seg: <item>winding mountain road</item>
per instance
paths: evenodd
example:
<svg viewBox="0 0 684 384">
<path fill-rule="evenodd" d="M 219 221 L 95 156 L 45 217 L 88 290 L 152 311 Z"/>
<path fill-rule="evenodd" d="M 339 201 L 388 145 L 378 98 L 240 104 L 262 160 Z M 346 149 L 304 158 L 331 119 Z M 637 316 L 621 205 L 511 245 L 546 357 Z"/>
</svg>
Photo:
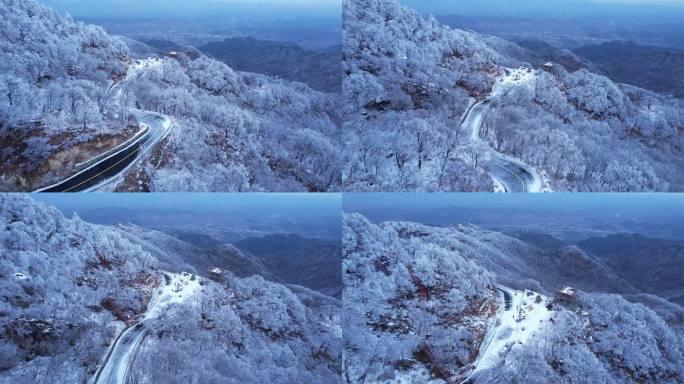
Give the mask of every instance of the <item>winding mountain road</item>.
<svg viewBox="0 0 684 384">
<path fill-rule="evenodd" d="M 123 331 L 115 341 L 112 348 L 109 352 L 104 364 L 97 373 L 94 382 L 96 384 L 125 384 L 128 377 L 129 369 L 136 351 L 149 330 L 148 325 L 143 321 Z"/>
<path fill-rule="evenodd" d="M 135 324 L 123 330 L 113 342 L 102 364 L 98 370 L 93 380 L 93 384 L 125 384 L 130 381 L 130 368 L 141 345 L 146 336 L 151 332 L 158 321 L 163 319 L 168 320 L 172 317 L 173 311 L 168 308 L 171 304 L 183 302 L 193 295 L 200 289 L 198 278 L 192 275 L 185 273 L 180 275 L 172 274 L 164 274 L 165 282 L 155 293 L 142 320 Z"/>
<path fill-rule="evenodd" d="M 102 155 L 90 160 L 91 165 L 64 180 L 33 192 L 89 192 L 113 190 L 123 178 L 128 170 L 168 135 L 173 125 L 173 120 L 169 116 L 149 111 L 131 110 L 142 129 L 142 133 L 138 134 L 128 141 Z M 154 60 L 145 61 L 137 61 L 130 69 L 125 80 L 112 84 L 109 90 L 110 105 L 120 105 L 123 94 L 123 85 L 139 76 L 142 71 L 153 66 Z"/>
<path fill-rule="evenodd" d="M 480 146 L 484 148 L 486 153 L 483 162 L 489 171 L 496 183 L 502 186 L 505 192 L 509 193 L 528 192 L 540 192 L 542 187 L 541 178 L 534 169 L 516 158 L 506 155 L 496 151 L 487 144 L 486 141 L 481 139 L 479 135 L 484 121 L 484 116 L 491 107 L 491 99 L 486 99 L 472 105 L 466 113 L 462 120 L 462 129 L 466 132 L 470 133 L 471 144 Z"/>
</svg>

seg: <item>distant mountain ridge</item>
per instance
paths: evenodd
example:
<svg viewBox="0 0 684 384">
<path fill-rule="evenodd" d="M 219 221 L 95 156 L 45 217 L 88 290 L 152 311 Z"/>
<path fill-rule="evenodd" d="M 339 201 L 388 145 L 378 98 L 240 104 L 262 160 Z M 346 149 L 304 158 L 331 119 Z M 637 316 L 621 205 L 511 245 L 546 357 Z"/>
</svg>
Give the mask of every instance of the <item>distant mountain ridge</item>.
<svg viewBox="0 0 684 384">
<path fill-rule="evenodd" d="M 419 382 L 442 383 L 463 382 L 487 348 L 487 337 L 504 322 L 499 313 L 507 300 L 497 294 L 497 288 L 528 290 L 526 296 L 532 298 L 536 292 L 553 299 L 545 306 L 551 315 L 526 341 L 512 343 L 500 350 L 492 365 L 467 382 L 480 383 L 654 383 L 680 383 L 684 380 L 681 307 L 654 296 L 643 295 L 616 276 L 597 258 L 572 245 L 549 253 L 503 234 L 465 225 L 447 228 L 404 222 L 386 222 L 375 226 L 358 214 L 344 215 L 344 235 L 345 329 L 349 329 L 345 347 L 345 374 L 360 381 L 367 375 L 373 383 Z M 566 302 L 553 296 L 560 283 L 580 289 L 575 297 Z M 504 326 L 502 336 L 515 331 L 509 326 Z M 549 238 L 533 237 L 543 244 L 550 244 Z M 606 294 L 621 290 L 621 294 Z M 650 309 L 640 303 L 656 307 Z"/>
<path fill-rule="evenodd" d="M 90 224 L 77 217 L 67 219 L 57 209 L 36 202 L 26 195 L 0 194 L 0 310 L 0 383 L 31 383 L 35 382 L 78 383 L 90 382 L 103 364 L 111 363 L 110 347 L 125 337 L 123 331 L 143 327 L 152 332 L 130 351 L 134 355 L 125 363 L 125 382 L 185 384 L 191 375 L 196 382 L 209 383 L 237 381 L 248 384 L 276 382 L 285 377 L 294 382 L 307 384 L 340 382 L 341 342 L 339 300 L 299 287 L 291 287 L 258 276 L 236 277 L 245 271 L 239 263 L 249 258 L 231 245 L 224 247 L 225 253 L 213 256 L 233 261 L 221 282 L 184 272 L 185 282 L 171 285 L 169 266 L 181 269 L 187 264 L 212 263 L 217 259 L 202 260 L 203 254 L 194 247 L 161 233 L 136 227 L 116 227 Z M 155 295 L 162 289 L 180 298 L 169 305 L 159 305 Z"/>
<path fill-rule="evenodd" d="M 533 65 L 538 66 L 542 65 L 546 62 L 554 62 L 561 65 L 571 72 L 584 68 L 591 70 L 593 72 L 597 72 L 596 67 L 589 62 L 578 56 L 571 51 L 564 49 L 557 48 L 545 42 L 534 40 L 524 40 L 516 42 L 518 45 L 534 53 L 535 55 L 528 58 L 528 59 Z"/>
<path fill-rule="evenodd" d="M 237 70 L 258 73 L 294 81 L 300 81 L 319 91 L 340 93 L 342 81 L 341 72 L 341 47 L 335 46 L 327 50 L 309 51 L 295 44 L 261 40 L 251 37 L 236 37 L 208 44 L 198 47 L 199 50 L 222 61 Z"/>
<path fill-rule="evenodd" d="M 181 52 L 187 55 L 190 59 L 194 60 L 203 54 L 200 51 L 193 47 L 188 45 L 182 44 L 167 40 L 150 40 L 145 42 L 148 46 L 158 49 L 163 54 L 168 54 L 174 52 Z"/>
<path fill-rule="evenodd" d="M 235 247 L 249 254 L 253 255 L 270 268 L 270 271 L 288 283 L 302 285 L 334 297 L 341 297 L 342 289 L 341 273 L 339 267 L 342 255 L 341 245 L 329 241 L 310 239 L 306 239 L 296 235 L 279 234 L 256 238 L 245 239 L 234 243 Z"/>
<path fill-rule="evenodd" d="M 254 275 L 259 275 L 276 282 L 283 282 L 274 274 L 259 260 L 253 256 L 244 253 L 230 244 L 215 244 L 205 247 L 200 247 L 161 232 L 132 225 L 115 227 L 128 237 L 131 241 L 139 244 L 146 250 L 156 257 L 162 269 L 174 272 L 192 272 L 205 277 L 210 268 L 217 267 L 230 271 L 239 277 L 246 277 Z"/>
<path fill-rule="evenodd" d="M 672 49 L 642 45 L 629 41 L 612 41 L 600 44 L 584 46 L 574 49 L 574 53 L 594 63 L 603 69 L 610 78 L 617 82 L 625 83 L 665 94 L 670 94 L 678 98 L 684 98 L 684 51 Z"/>
<path fill-rule="evenodd" d="M 684 243 L 659 239 L 652 239 L 636 234 L 617 234 L 600 238 L 594 238 L 581 241 L 578 245 L 605 261 L 615 271 L 623 278 L 631 284 L 644 292 L 660 296 L 672 302 L 684 306 L 684 253 Z"/>
<path fill-rule="evenodd" d="M 209 236 L 194 232 L 178 232 L 170 234 L 130 224 L 114 226 L 125 237 L 134 243 L 138 244 L 158 260 L 160 268 L 173 272 L 192 272 L 205 277 L 209 268 L 218 267 L 228 271 L 239 277 L 258 275 L 277 283 L 299 285 L 331 297 L 341 298 L 342 286 L 339 266 L 341 259 L 341 245 L 331 241 L 315 239 L 308 239 L 292 234 L 278 234 L 259 237 L 250 237 L 237 241 L 233 244 L 223 243 Z"/>
</svg>

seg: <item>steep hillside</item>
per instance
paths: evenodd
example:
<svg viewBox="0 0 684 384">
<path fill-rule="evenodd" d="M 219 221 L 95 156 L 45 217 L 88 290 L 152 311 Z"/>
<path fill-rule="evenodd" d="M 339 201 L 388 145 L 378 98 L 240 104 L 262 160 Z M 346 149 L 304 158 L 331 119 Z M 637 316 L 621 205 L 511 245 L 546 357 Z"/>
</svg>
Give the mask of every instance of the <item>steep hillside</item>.
<svg viewBox="0 0 684 384">
<path fill-rule="evenodd" d="M 684 306 L 684 277 L 681 272 L 684 268 L 684 244 L 672 241 L 648 238 L 638 235 L 613 235 L 602 238 L 594 238 L 585 240 L 577 245 L 591 252 L 611 266 L 614 270 L 628 282 L 642 291 L 660 296 L 670 301 Z"/>
<path fill-rule="evenodd" d="M 0 319 L 0 383 L 24 383 L 47 382 L 84 383 L 97 376 L 101 382 L 111 382 L 113 375 L 123 374 L 119 379 L 141 383 L 234 382 L 252 383 L 277 382 L 284 377 L 299 383 L 340 383 L 341 339 L 339 301 L 301 287 L 290 288 L 259 276 L 240 278 L 227 271 L 224 281 L 213 281 L 187 273 L 174 274 L 158 269 L 156 255 L 167 265 L 177 262 L 193 263 L 192 257 L 182 252 L 191 250 L 155 233 L 132 228 L 118 228 L 88 224 L 78 218 L 66 219 L 57 210 L 35 202 L 25 195 L 0 195 Z M 139 334 L 138 342 L 127 344 L 128 334 Z M 125 348 L 128 358 L 120 359 L 118 351 Z"/>
<path fill-rule="evenodd" d="M 291 82 L 256 74 L 236 72 L 223 63 L 192 52 L 165 52 L 167 56 L 130 60 L 126 41 L 130 42 L 138 56 L 150 50 L 138 43 L 109 36 L 100 28 L 77 23 L 52 11 L 32 0 L 3 0 L 0 5 L 4 17 L 0 26 L 2 63 L 0 67 L 0 136 L 7 145 L 0 155 L 0 186 L 2 190 L 32 191 L 65 179 L 87 167 L 89 161 L 139 132 L 139 125 L 152 126 L 154 140 L 136 157 L 127 157 L 114 163 L 123 169 L 107 180 L 106 190 L 138 191 L 326 191 L 339 187 L 339 150 L 337 145 L 340 121 L 337 96 L 315 91 L 302 83 Z M 132 162 L 134 167 L 128 167 L 124 160 Z"/>
<path fill-rule="evenodd" d="M 120 236 L 115 230 L 86 223 L 76 217 L 67 220 L 57 210 L 34 202 L 27 197 L 19 195 L 0 195 L 0 293 L 0 365 L 0 383 L 22 383 L 46 381 L 63 382 L 84 382 L 95 372 L 111 341 L 126 323 L 130 323 L 145 310 L 159 279 L 154 271 L 156 260 L 137 245 Z"/>
<path fill-rule="evenodd" d="M 684 109 L 680 101 L 635 87 L 619 85 L 584 68 L 571 73 L 557 62 L 538 68 L 539 58 L 503 40 L 442 26 L 435 19 L 427 19 L 392 0 L 360 0 L 345 2 L 343 65 L 345 70 L 344 93 L 347 106 L 343 142 L 345 146 L 344 187 L 350 190 L 428 190 L 476 191 L 502 189 L 491 178 L 502 165 L 486 161 L 492 152 L 509 156 L 522 162 L 529 173 L 536 172 L 549 189 L 560 191 L 663 191 L 684 189 L 681 155 L 684 126 Z M 567 56 L 559 55 L 559 61 L 569 64 Z M 481 101 L 478 108 L 469 109 L 475 101 Z"/>
<path fill-rule="evenodd" d="M 393 0 L 361 0 L 344 2 L 344 24 L 343 57 L 345 109 L 346 115 L 343 139 L 345 158 L 343 177 L 346 190 L 491 190 L 492 186 L 483 170 L 466 163 L 467 144 L 458 129 L 462 115 L 468 109 L 470 96 L 484 94 L 493 85 L 497 62 L 504 59 L 489 47 L 476 34 L 442 27 L 435 19 L 426 19 Z"/>
<path fill-rule="evenodd" d="M 511 347 L 493 369 L 478 378 L 477 382 L 487 383 L 493 380 L 505 383 L 525 382 L 530 383 L 564 382 L 577 383 L 684 383 L 682 336 L 677 334 L 654 312 L 642 305 L 630 303 L 620 296 L 590 293 L 581 293 L 575 303 L 567 306 L 556 305 L 551 319 L 543 331 L 536 332 L 524 345 Z"/>
<path fill-rule="evenodd" d="M 234 383 L 294 382 L 307 384 L 328 383 L 340 383 L 341 333 L 339 326 L 339 307 L 327 304 L 307 307 L 298 296 L 285 286 L 267 281 L 258 276 L 242 279 L 228 275 L 225 283 L 219 284 L 207 281 L 192 302 L 187 301 L 176 307 L 173 316 L 158 319 L 153 325 L 157 335 L 145 339 L 131 367 L 130 380 L 145 383 L 229 382 Z"/>
<path fill-rule="evenodd" d="M 107 108 L 108 88 L 111 82 L 125 75 L 128 64 L 128 48 L 122 40 L 107 35 L 101 28 L 83 24 L 61 16 L 31 0 L 1 0 L 0 12 L 3 16 L 0 22 L 0 140 L 4 143 L 0 158 L 0 190 L 7 191 L 31 189 L 68 174 L 76 164 L 117 144 L 133 133 L 136 127 L 127 127 L 126 116 L 118 116 Z"/>
<path fill-rule="evenodd" d="M 379 226 L 373 225 L 360 215 L 346 215 L 344 219 L 344 253 L 343 268 L 345 349 L 344 376 L 349 383 L 371 382 L 376 383 L 404 382 L 451 382 L 452 376 L 463 373 L 475 359 L 483 342 L 488 322 L 494 321 L 498 304 L 495 292 L 493 275 L 470 261 L 468 257 L 444 244 L 425 241 L 424 236 L 430 236 L 425 227 L 407 223 L 390 223 Z"/>
<path fill-rule="evenodd" d="M 198 247 L 160 232 L 131 225 L 126 226 L 117 226 L 124 236 L 130 236 L 130 240 L 142 246 L 146 250 L 156 257 L 162 269 L 172 272 L 191 272 L 205 277 L 208 270 L 215 267 L 230 271 L 241 278 L 257 274 L 274 281 L 281 281 L 275 274 L 258 259 L 250 255 L 245 254 L 235 247 L 229 244 L 219 244 L 208 247 Z"/>
<path fill-rule="evenodd" d="M 340 50 L 325 52 L 308 51 L 294 44 L 259 40 L 251 37 L 238 37 L 210 43 L 197 48 L 206 54 L 222 61 L 236 70 L 259 73 L 308 84 L 312 88 L 324 92 L 341 93 L 341 87 Z"/>
<path fill-rule="evenodd" d="M 411 223 L 389 222 L 374 226 L 360 215 L 346 215 L 344 219 L 344 248 L 345 318 L 343 324 L 350 330 L 345 345 L 345 372 L 350 382 L 419 382 L 442 383 L 460 382 L 467 378 L 469 382 L 536 383 L 562 382 L 577 383 L 684 383 L 681 323 L 677 325 L 677 308 L 659 308 L 658 313 L 668 316 L 667 321 L 643 305 L 630 303 L 620 295 L 581 291 L 573 298 L 544 299 L 538 292 L 548 292 L 552 296 L 559 276 L 564 283 L 589 290 L 619 289 L 621 283 L 599 262 L 574 247 L 563 249 L 558 256 L 548 255 L 533 262 L 528 254 L 540 251 L 507 236 L 470 227 L 440 228 Z M 527 333 L 519 341 L 503 345 L 495 340 L 513 337 L 519 333 Z M 545 307 L 546 315 L 534 314 L 533 305 L 549 300 Z M 511 300 L 519 300 L 522 292 L 522 303 L 511 309 Z M 521 313 L 531 313 L 532 322 Z"/>
<path fill-rule="evenodd" d="M 341 261 L 341 248 L 339 243 L 313 239 L 307 239 L 294 235 L 272 235 L 259 238 L 252 238 L 239 241 L 234 243 L 235 247 L 256 257 L 285 282 L 304 286 L 334 297 L 341 297 L 342 291 L 342 285 L 339 265 Z"/>
<path fill-rule="evenodd" d="M 339 153 L 334 144 L 338 131 L 338 117 L 333 96 L 314 91 L 300 83 L 292 83 L 255 74 L 236 72 L 221 62 L 202 56 L 193 61 L 181 54 L 152 61 L 134 80 L 126 84 L 124 92 L 134 99 L 138 108 L 169 115 L 176 119 L 169 135 L 147 158 L 128 173 L 126 178 L 117 188 L 122 191 L 327 191 L 335 188 L 339 181 L 339 172 L 336 160 Z"/>
</svg>

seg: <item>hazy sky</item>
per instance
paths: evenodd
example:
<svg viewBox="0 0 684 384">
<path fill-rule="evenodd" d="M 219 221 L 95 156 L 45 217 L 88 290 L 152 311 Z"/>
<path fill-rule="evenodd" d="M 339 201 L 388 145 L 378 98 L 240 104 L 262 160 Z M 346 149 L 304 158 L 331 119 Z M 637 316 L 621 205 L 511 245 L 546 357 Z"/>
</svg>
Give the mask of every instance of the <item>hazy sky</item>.
<svg viewBox="0 0 684 384">
<path fill-rule="evenodd" d="M 85 221 L 98 224 L 112 225 L 120 223 L 130 223 L 144 227 L 173 233 L 177 231 L 199 232 L 208 232 L 223 234 L 248 230 L 270 233 L 286 233 L 297 234 L 304 237 L 339 240 L 341 235 L 341 194 L 300 194 L 204 193 L 198 194 L 182 193 L 127 194 L 111 193 L 93 194 L 32 194 L 32 198 L 56 207 L 61 210 L 66 217 L 71 218 L 75 212 Z"/>
<path fill-rule="evenodd" d="M 409 193 L 357 193 L 355 194 L 345 194 L 343 201 L 344 211 L 351 211 L 368 207 L 380 208 L 385 207 L 447 207 L 452 206 L 488 210 L 516 207 L 523 209 L 539 209 L 541 214 L 545 211 L 569 211 L 589 208 L 607 211 L 613 209 L 625 207 L 632 207 L 637 210 L 650 211 L 657 210 L 665 212 L 673 210 L 684 215 L 684 194 L 617 194 L 599 193 L 575 194 L 565 193 L 543 194 L 493 194 L 483 193 L 479 194 L 457 193 L 450 194 L 442 193 L 429 194 Z"/>
<path fill-rule="evenodd" d="M 474 16 L 530 16 L 569 17 L 578 16 L 585 17 L 592 16 L 596 17 L 618 15 L 638 16 L 645 13 L 659 13 L 674 18 L 678 17 L 684 20 L 684 0 L 480 0 L 476 1 L 464 0 L 400 0 L 400 2 L 424 13 L 443 14 L 458 14 Z"/>
<path fill-rule="evenodd" d="M 213 15 L 218 16 L 233 15 L 241 17 L 255 16 L 260 18 L 269 17 L 276 19 L 282 17 L 313 17 L 318 16 L 324 18 L 341 17 L 341 0 L 96 0 L 38 0 L 43 3 L 62 12 L 67 12 L 77 17 L 124 17 L 139 16 L 144 17 L 163 16 L 200 17 Z"/>
<path fill-rule="evenodd" d="M 572 227 L 578 229 L 597 229 L 618 232 L 639 232 L 658 237 L 684 238 L 684 194 L 602 194 L 598 193 L 582 194 L 489 194 L 485 193 L 475 194 L 381 194 L 345 194 L 342 207 L 346 213 L 362 213 L 374 222 L 391 221 L 413 221 L 427 224 L 446 225 L 473 223 L 487 228 L 520 227 L 544 231 Z"/>
<path fill-rule="evenodd" d="M 75 212 L 87 212 L 97 209 L 117 209 L 166 210 L 170 212 L 187 211 L 194 211 L 199 214 L 203 212 L 228 212 L 247 209 L 257 212 L 280 211 L 299 212 L 300 216 L 326 214 L 338 216 L 341 206 L 341 194 L 281 194 L 277 193 L 261 194 L 232 194 L 228 193 L 224 194 L 163 193 L 145 194 L 107 193 L 96 194 L 32 194 L 33 199 L 56 206 L 68 216 Z"/>
</svg>

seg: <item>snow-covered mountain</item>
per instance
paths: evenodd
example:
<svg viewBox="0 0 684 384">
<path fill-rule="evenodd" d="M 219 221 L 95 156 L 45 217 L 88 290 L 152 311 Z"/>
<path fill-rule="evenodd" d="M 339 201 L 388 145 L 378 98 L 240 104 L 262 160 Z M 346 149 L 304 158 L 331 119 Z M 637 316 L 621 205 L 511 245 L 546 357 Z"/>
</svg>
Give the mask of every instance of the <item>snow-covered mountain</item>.
<svg viewBox="0 0 684 384">
<path fill-rule="evenodd" d="M 641 45 L 630 41 L 610 41 L 601 44 L 584 46 L 574 49 L 574 53 L 583 57 L 601 67 L 607 75 L 617 82 L 623 82 L 662 93 L 671 94 L 675 97 L 684 98 L 684 52 L 680 50 Z"/>
<path fill-rule="evenodd" d="M 340 267 L 342 254 L 340 241 L 335 242 L 315 239 L 308 239 L 295 235 L 284 235 L 280 234 L 246 239 L 234 243 L 235 247 L 247 254 L 255 256 L 261 263 L 265 264 L 270 271 L 288 283 L 301 285 L 321 292 L 329 296 L 340 298 L 342 290 Z"/>
<path fill-rule="evenodd" d="M 257 274 L 273 281 L 282 282 L 275 274 L 256 257 L 244 253 L 230 244 L 218 244 L 208 247 L 199 247 L 161 232 L 132 225 L 117 225 L 123 236 L 128 238 L 133 242 L 141 245 L 143 249 L 151 253 L 158 261 L 160 268 L 172 272 L 191 272 L 197 274 L 204 274 L 211 268 L 216 267 L 228 270 L 240 277 L 245 277 Z"/>
<path fill-rule="evenodd" d="M 27 383 L 44 382 L 85 383 L 97 377 L 97 382 L 113 382 L 124 377 L 139 383 L 236 382 L 251 383 L 276 382 L 329 383 L 340 382 L 341 336 L 338 300 L 300 287 L 287 287 L 257 275 L 241 278 L 228 271 L 222 279 L 213 280 L 186 272 L 172 273 L 161 269 L 156 258 L 169 250 L 181 254 L 179 245 L 153 250 L 167 239 L 136 238 L 136 229 L 93 225 L 78 218 L 67 219 L 58 211 L 22 195 L 0 195 L 0 383 Z"/>
<path fill-rule="evenodd" d="M 684 277 L 681 272 L 684 268 L 684 245 L 680 242 L 649 238 L 644 236 L 633 234 L 617 234 L 598 238 L 588 239 L 580 242 L 579 246 L 596 255 L 603 260 L 634 286 L 645 292 L 657 295 L 677 304 L 684 306 Z"/>
<path fill-rule="evenodd" d="M 236 70 L 259 73 L 305 83 L 314 89 L 324 92 L 340 93 L 342 81 L 341 66 L 341 46 L 333 47 L 328 51 L 309 51 L 295 44 L 260 40 L 253 37 L 236 37 L 208 43 L 197 48 L 201 51 L 224 62 Z"/>
<path fill-rule="evenodd" d="M 0 190 L 32 190 L 49 180 L 64 177 L 73 166 L 122 141 L 132 134 L 134 127 L 128 127 L 125 116 L 116 117 L 108 111 L 108 89 L 110 82 L 124 78 L 129 61 L 128 46 L 120 39 L 107 35 L 101 28 L 76 22 L 69 18 L 63 17 L 31 0 L 2 0 L 0 10 L 3 16 L 0 23 L 0 137 L 3 143 L 0 159 Z"/>
<path fill-rule="evenodd" d="M 538 174 L 543 189 L 562 191 L 657 191 L 680 190 L 684 187 L 682 153 L 684 115 L 682 101 L 631 86 L 615 83 L 584 68 L 569 73 L 560 63 L 529 64 L 529 52 L 511 42 L 441 25 L 433 18 L 426 18 L 392 0 L 349 0 L 344 2 L 344 45 L 343 52 L 345 108 L 343 185 L 346 190 L 474 191 L 512 189 L 498 173 L 504 171 L 523 180 L 527 174 Z M 504 165 L 500 160 L 502 154 L 510 158 Z"/>
<path fill-rule="evenodd" d="M 106 188 L 127 191 L 324 191 L 338 188 L 339 177 L 337 136 L 340 122 L 336 96 L 315 91 L 304 84 L 280 80 L 262 75 L 236 72 L 221 62 L 202 56 L 191 58 L 180 52 L 167 52 L 166 56 L 137 56 L 148 51 L 142 43 L 107 35 L 101 28 L 73 21 L 31 0 L 1 0 L 0 7 L 3 17 L 0 27 L 0 137 L 5 145 L 0 156 L 0 186 L 2 190 L 32 190 L 51 185 L 85 169 L 110 149 L 119 148 L 147 125 L 153 128 L 163 122 L 163 130 L 138 157 L 127 156 L 117 163 L 126 165 L 117 179 Z"/>
<path fill-rule="evenodd" d="M 684 335 L 673 302 L 666 310 L 663 299 L 634 298 L 639 291 L 617 277 L 610 269 L 577 248 L 564 250 L 556 261 L 551 253 L 542 258 L 543 250 L 505 235 L 471 226 L 435 227 L 405 222 L 387 222 L 376 226 L 357 213 L 344 216 L 344 258 L 343 262 L 345 351 L 343 373 L 349 382 L 395 383 L 400 382 L 447 383 L 471 382 L 534 383 L 684 383 Z M 556 291 L 561 285 L 572 285 L 576 290 Z M 652 310 L 636 301 L 657 307 Z"/>
</svg>

